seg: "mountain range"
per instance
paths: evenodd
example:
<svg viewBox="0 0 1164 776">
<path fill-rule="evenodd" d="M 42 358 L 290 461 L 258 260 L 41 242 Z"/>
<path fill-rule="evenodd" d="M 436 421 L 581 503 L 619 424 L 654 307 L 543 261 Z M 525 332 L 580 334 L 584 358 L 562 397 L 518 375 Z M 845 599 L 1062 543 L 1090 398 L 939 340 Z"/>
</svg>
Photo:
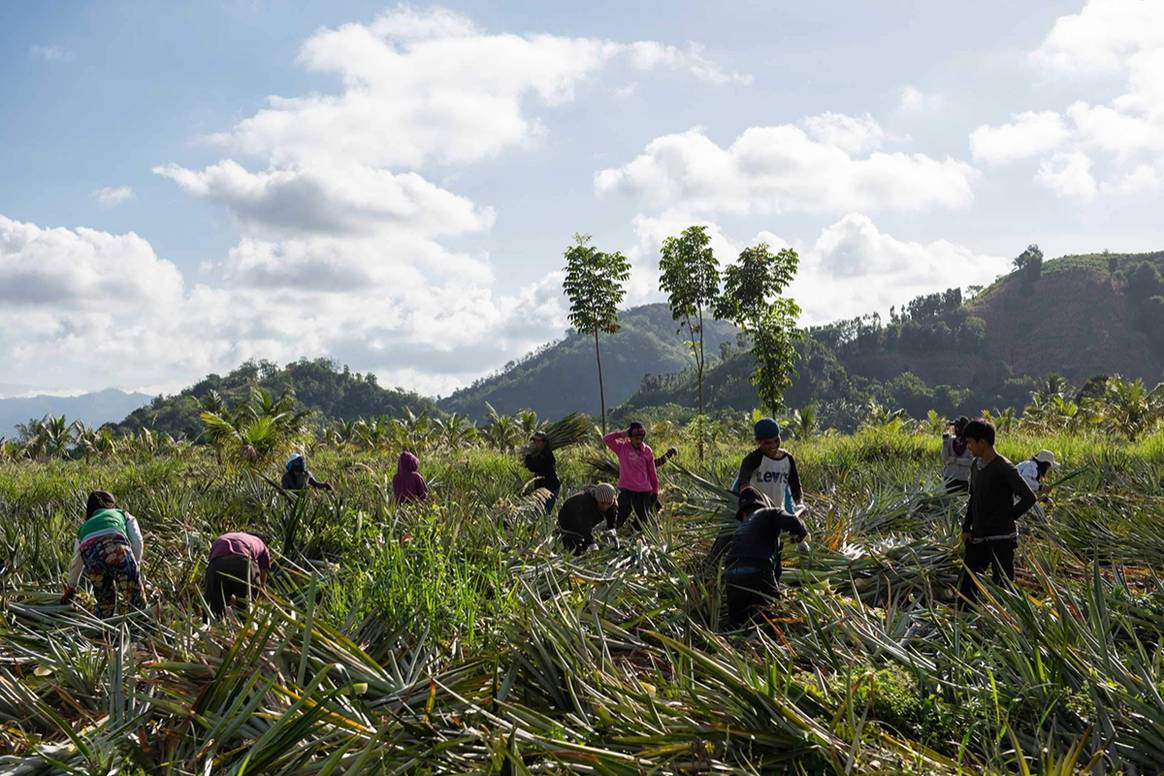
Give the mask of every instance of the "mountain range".
<svg viewBox="0 0 1164 776">
<path fill-rule="evenodd" d="M 17 435 L 17 426 L 48 415 L 63 415 L 71 421 L 79 420 L 87 425 L 98 426 L 121 419 L 131 412 L 149 402 L 152 397 L 142 393 L 129 393 L 115 388 L 69 396 L 40 395 L 0 399 L 0 437 L 12 437 Z"/>
<path fill-rule="evenodd" d="M 1153 383 L 1164 378 L 1164 253 L 1071 255 L 1019 269 L 984 289 L 946 289 L 905 301 L 886 318 L 873 314 L 808 329 L 799 345 L 798 373 L 785 397 L 789 408 L 815 404 L 824 423 L 844 428 L 856 423 L 870 399 L 920 416 L 932 408 L 944 413 L 978 413 L 984 408 L 1023 407 L 1036 380 L 1054 372 L 1078 384 L 1096 376 L 1116 374 Z M 198 435 L 201 403 L 214 391 L 232 405 L 257 384 L 274 393 L 293 387 L 300 401 L 325 421 L 443 411 L 462 413 L 480 422 L 492 407 L 503 414 L 530 407 L 544 417 L 559 417 L 573 411 L 599 412 L 593 338 L 570 332 L 447 397 L 437 400 L 377 385 L 374 375 L 360 375 L 326 360 L 302 360 L 282 367 L 266 362 L 248 362 L 226 376 L 212 375 L 173 396 L 152 398 L 113 390 L 80 396 L 0 400 L 0 431 L 53 412 L 94 424 L 124 418 L 115 428 L 124 432 L 146 428 L 189 436 Z M 622 311 L 619 332 L 600 338 L 607 405 L 623 415 L 659 410 L 690 417 L 695 389 L 689 346 L 665 304 L 651 304 Z M 704 386 L 709 411 L 748 410 L 760 404 L 749 379 L 753 359 L 731 324 L 710 320 L 704 328 L 709 365 Z"/>
</svg>

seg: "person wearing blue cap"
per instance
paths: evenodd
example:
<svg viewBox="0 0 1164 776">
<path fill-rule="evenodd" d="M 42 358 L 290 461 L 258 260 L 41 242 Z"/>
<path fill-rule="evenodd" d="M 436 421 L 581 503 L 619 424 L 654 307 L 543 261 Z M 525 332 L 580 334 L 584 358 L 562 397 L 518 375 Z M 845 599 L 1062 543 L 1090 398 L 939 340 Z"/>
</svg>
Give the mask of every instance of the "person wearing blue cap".
<svg viewBox="0 0 1164 776">
<path fill-rule="evenodd" d="M 801 486 L 795 460 L 789 452 L 781 447 L 781 428 L 773 418 L 763 418 L 755 424 L 754 431 L 757 448 L 743 459 L 734 490 L 738 493 L 744 488 L 751 487 L 767 497 L 769 503 L 782 506 L 785 511 L 795 514 L 797 506 L 803 503 Z"/>
<path fill-rule="evenodd" d="M 284 490 L 304 490 L 309 487 L 333 492 L 334 488 L 330 483 L 317 481 L 307 469 L 305 457 L 302 453 L 293 453 L 286 463 L 281 485 Z"/>
</svg>

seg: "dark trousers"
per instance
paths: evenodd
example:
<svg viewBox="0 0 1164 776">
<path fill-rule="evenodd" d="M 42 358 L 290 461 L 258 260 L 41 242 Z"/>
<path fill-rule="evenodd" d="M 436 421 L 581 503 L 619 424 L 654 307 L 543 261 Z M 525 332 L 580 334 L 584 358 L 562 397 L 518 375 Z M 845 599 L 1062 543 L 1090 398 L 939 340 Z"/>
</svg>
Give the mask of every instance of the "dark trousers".
<svg viewBox="0 0 1164 776">
<path fill-rule="evenodd" d="M 969 575 L 971 571 L 977 576 L 981 577 L 987 568 L 991 569 L 994 583 L 1000 586 L 1012 582 L 1015 576 L 1014 556 L 1017 545 L 1017 539 L 1000 539 L 968 544 L 965 549 L 964 565 L 959 584 L 959 593 L 964 598 L 959 600 L 959 606 L 964 606 L 964 601 L 973 602 L 977 600 L 978 590 L 976 585 Z"/>
<path fill-rule="evenodd" d="M 945 482 L 945 489 L 947 493 L 969 492 L 969 482 L 962 480 L 950 479 Z"/>
<path fill-rule="evenodd" d="M 545 501 L 545 514 L 548 515 L 552 514 L 552 510 L 559 495 L 559 489 L 551 489 L 549 498 Z"/>
<path fill-rule="evenodd" d="M 634 515 L 632 526 L 635 530 L 642 530 L 653 510 L 655 499 L 655 494 L 651 492 L 637 492 L 619 488 L 617 506 L 617 514 L 615 528 L 620 527 L 626 523 L 633 511 Z"/>
<path fill-rule="evenodd" d="M 259 570 L 246 556 L 228 555 L 212 559 L 207 568 L 205 580 L 205 596 L 214 617 L 221 617 L 233 598 L 244 601 L 249 599 L 253 589 L 257 589 L 259 581 Z"/>
<path fill-rule="evenodd" d="M 770 569 L 747 570 L 729 567 L 725 572 L 725 581 L 729 626 L 734 629 L 740 628 L 756 619 L 773 599 L 778 596 L 777 578 L 775 572 Z"/>
<path fill-rule="evenodd" d="M 567 550 L 577 556 L 583 554 L 593 542 L 593 536 L 591 532 L 586 532 L 572 531 L 560 528 L 560 532 L 563 544 Z"/>
</svg>

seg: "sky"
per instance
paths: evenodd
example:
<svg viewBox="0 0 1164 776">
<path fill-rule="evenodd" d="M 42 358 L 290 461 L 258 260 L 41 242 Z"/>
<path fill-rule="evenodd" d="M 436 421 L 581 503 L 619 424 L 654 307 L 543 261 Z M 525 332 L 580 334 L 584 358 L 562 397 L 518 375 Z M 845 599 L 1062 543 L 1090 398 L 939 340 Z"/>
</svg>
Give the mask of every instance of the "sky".
<svg viewBox="0 0 1164 776">
<path fill-rule="evenodd" d="M 791 289 L 809 325 L 891 308 L 921 293 L 992 282 L 1030 242 L 1050 256 L 1098 251 L 1148 251 L 1164 246 L 1164 1 L 1142 0 L 946 3 L 916 1 L 783 3 L 470 2 L 400 5 L 341 0 L 308 3 L 15 0 L 0 9 L 0 393 L 72 392 L 112 387 L 167 393 L 252 358 L 331 357 L 386 384 L 443 396 L 566 331 L 568 302 L 561 292 L 563 252 L 579 231 L 633 261 L 626 306 L 659 300 L 657 262 L 661 240 L 693 224 L 707 225 L 721 264 L 757 242 L 798 250 L 801 269 Z"/>
</svg>

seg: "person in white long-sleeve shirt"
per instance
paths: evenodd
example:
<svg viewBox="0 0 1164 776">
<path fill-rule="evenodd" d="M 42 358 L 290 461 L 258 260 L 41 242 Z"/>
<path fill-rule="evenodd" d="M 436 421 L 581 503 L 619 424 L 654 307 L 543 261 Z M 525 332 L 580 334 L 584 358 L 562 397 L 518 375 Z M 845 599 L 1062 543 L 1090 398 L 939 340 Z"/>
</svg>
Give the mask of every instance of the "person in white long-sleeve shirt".
<svg viewBox="0 0 1164 776">
<path fill-rule="evenodd" d="M 107 618 L 113 616 L 118 596 L 131 607 L 138 609 L 145 608 L 140 577 L 140 565 L 144 549 L 143 538 L 136 519 L 126 511 L 117 507 L 113 495 L 105 491 L 93 491 L 88 495 L 85 519 L 78 530 L 74 546 L 74 553 L 62 602 L 66 603 L 73 598 L 82 572 L 88 576 L 94 589 L 97 617 Z"/>
<path fill-rule="evenodd" d="M 1037 496 L 1045 495 L 1045 485 L 1043 481 L 1047 473 L 1057 465 L 1053 452 L 1044 448 L 1030 458 L 1017 464 L 1016 469 Z"/>
</svg>

